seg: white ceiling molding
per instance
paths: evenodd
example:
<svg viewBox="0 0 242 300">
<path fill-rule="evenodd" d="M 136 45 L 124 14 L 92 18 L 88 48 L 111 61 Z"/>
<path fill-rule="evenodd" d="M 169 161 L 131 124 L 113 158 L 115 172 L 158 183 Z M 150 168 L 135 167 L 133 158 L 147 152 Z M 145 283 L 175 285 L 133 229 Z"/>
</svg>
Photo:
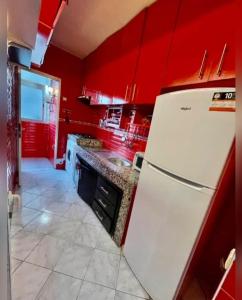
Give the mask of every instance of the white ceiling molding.
<svg viewBox="0 0 242 300">
<path fill-rule="evenodd" d="M 143 9 L 156 1 L 157 0 L 70 0 L 68 5 L 64 10 L 58 22 L 53 35 L 52 42 L 55 45 L 81 58 L 85 57 L 97 48 L 104 40 L 124 26 Z"/>
<path fill-rule="evenodd" d="M 34 48 L 38 28 L 38 24 L 40 9 L 41 0 L 7 0 L 8 10 L 8 41 L 12 41 L 29 48 Z"/>
</svg>

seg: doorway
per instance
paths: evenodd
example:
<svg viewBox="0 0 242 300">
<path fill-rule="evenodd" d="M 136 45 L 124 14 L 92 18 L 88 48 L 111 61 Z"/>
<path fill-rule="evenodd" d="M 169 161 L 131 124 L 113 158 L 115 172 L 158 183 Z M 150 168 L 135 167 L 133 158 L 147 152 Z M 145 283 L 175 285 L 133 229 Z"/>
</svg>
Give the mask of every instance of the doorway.
<svg viewBox="0 0 242 300">
<path fill-rule="evenodd" d="M 49 161 L 54 168 L 56 168 L 57 149 L 58 141 L 58 130 L 59 116 L 60 96 L 61 80 L 57 78 L 44 73 L 33 70 L 21 69 L 20 72 L 20 106 L 19 122 L 21 125 L 21 133 L 19 139 L 19 160 L 22 164 L 23 161 L 30 161 L 34 159 L 39 159 Z M 19 168 L 22 169 L 20 164 Z"/>
</svg>

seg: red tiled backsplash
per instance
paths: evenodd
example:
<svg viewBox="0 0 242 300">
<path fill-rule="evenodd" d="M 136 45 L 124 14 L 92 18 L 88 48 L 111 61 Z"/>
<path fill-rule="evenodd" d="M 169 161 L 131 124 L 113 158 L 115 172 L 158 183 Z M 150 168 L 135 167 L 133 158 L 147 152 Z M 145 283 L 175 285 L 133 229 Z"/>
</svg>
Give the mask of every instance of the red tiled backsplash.
<svg viewBox="0 0 242 300">
<path fill-rule="evenodd" d="M 29 121 L 22 121 L 22 157 L 48 157 L 49 147 L 49 124 L 33 122 Z"/>
<path fill-rule="evenodd" d="M 141 152 L 145 151 L 147 141 L 146 140 L 138 139 L 134 139 L 132 142 L 132 135 L 131 138 L 132 146 L 131 148 L 128 146 L 121 140 L 122 136 L 121 134 L 124 133 L 117 130 L 113 130 L 111 131 L 100 128 L 97 128 L 97 132 L 96 137 L 101 140 L 103 141 L 103 145 L 107 148 L 116 152 L 130 160 L 133 160 L 134 156 L 137 151 L 141 151 Z"/>
<path fill-rule="evenodd" d="M 79 121 L 73 122 L 71 119 L 70 123 L 66 123 L 61 118 L 59 125 L 59 141 L 58 154 L 58 158 L 62 158 L 66 150 L 66 146 L 67 136 L 68 133 L 86 133 L 94 136 L 103 142 L 103 146 L 118 153 L 128 159 L 133 160 L 134 155 L 137 151 L 141 151 L 141 152 L 145 151 L 146 143 L 147 143 L 145 139 L 135 139 L 133 142 L 132 148 L 130 148 L 121 140 L 122 136 L 121 134 L 125 133 L 124 131 L 109 129 L 101 128 L 96 124 L 84 122 L 77 122 Z"/>
</svg>

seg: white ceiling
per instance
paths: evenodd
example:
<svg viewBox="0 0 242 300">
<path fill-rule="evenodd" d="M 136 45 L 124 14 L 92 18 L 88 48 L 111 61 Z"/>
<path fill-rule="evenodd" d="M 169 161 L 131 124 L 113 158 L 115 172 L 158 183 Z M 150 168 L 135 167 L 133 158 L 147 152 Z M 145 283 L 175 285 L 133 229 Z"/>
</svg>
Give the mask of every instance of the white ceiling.
<svg viewBox="0 0 242 300">
<path fill-rule="evenodd" d="M 144 8 L 156 1 L 157 0 L 70 0 L 68 5 L 64 10 L 57 25 L 53 35 L 52 42 L 55 45 L 81 58 L 83 58 L 93 51 L 108 37 L 125 25 Z"/>
<path fill-rule="evenodd" d="M 41 0 L 8 0 L 8 40 L 13 41 L 17 43 L 30 48 L 34 48 L 37 32 Z"/>
</svg>

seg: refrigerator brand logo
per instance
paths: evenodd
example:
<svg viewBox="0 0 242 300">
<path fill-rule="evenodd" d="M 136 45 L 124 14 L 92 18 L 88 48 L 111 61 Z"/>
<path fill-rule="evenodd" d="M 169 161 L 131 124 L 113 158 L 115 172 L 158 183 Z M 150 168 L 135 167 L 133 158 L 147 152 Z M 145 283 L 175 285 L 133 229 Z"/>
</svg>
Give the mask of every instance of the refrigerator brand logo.
<svg viewBox="0 0 242 300">
<path fill-rule="evenodd" d="M 184 111 L 190 111 L 191 109 L 191 107 L 181 107 L 180 109 Z"/>
</svg>

